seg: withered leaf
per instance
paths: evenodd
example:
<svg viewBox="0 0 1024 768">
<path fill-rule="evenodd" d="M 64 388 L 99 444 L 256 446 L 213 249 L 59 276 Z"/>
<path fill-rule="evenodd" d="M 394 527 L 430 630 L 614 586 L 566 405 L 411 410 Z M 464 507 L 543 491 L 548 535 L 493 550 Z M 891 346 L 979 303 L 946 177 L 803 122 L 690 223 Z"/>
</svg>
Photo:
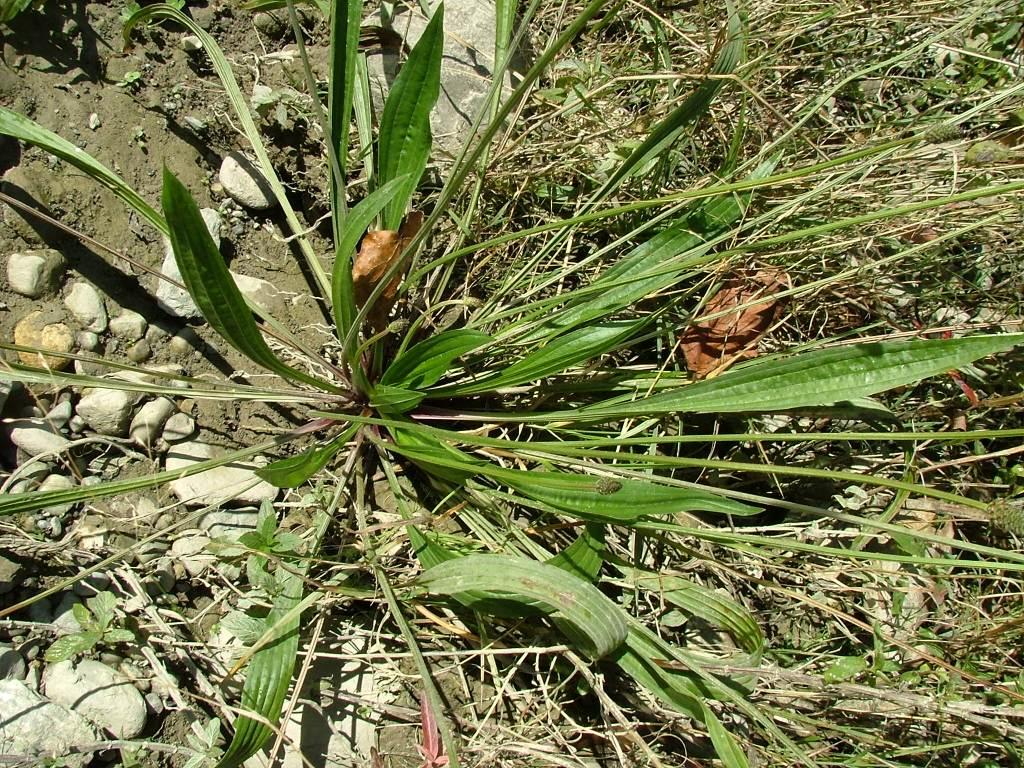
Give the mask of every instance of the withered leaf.
<svg viewBox="0 0 1024 768">
<path fill-rule="evenodd" d="M 738 361 L 757 356 L 757 344 L 777 318 L 781 307 L 779 302 L 770 299 L 686 328 L 680 335 L 680 345 L 688 369 L 698 378 L 704 378 L 719 369 Z M 704 307 L 704 315 L 714 315 L 748 303 L 762 296 L 768 296 L 786 287 L 790 280 L 782 270 L 765 269 L 754 272 L 737 273 L 727 278 L 719 291 Z"/>
<path fill-rule="evenodd" d="M 421 212 L 413 211 L 404 219 L 399 230 L 369 230 L 363 238 L 352 269 L 354 291 L 357 304 L 362 307 L 374 289 L 418 232 L 422 224 L 423 216 Z M 371 311 L 369 318 L 372 326 L 379 327 L 387 317 L 394 303 L 398 289 L 404 274 L 404 269 L 398 272 L 387 286 Z"/>
</svg>

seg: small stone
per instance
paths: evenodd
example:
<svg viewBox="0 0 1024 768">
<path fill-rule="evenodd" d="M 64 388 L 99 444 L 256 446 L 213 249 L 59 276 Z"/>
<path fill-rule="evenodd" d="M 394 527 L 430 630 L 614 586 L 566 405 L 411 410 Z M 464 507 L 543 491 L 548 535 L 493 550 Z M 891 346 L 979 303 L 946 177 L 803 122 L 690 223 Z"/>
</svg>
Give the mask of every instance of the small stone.
<svg viewBox="0 0 1024 768">
<path fill-rule="evenodd" d="M 85 389 L 76 409 L 76 413 L 84 419 L 91 429 L 101 434 L 122 437 L 127 435 L 133 407 L 138 398 L 137 394 L 123 390 L 89 388 Z"/>
<path fill-rule="evenodd" d="M 199 51 L 203 49 L 203 45 L 201 39 L 195 35 L 186 35 L 181 38 L 180 43 L 181 49 L 188 53 L 191 53 Z"/>
<path fill-rule="evenodd" d="M 160 558 L 149 566 L 143 583 L 149 593 L 153 596 L 170 593 L 173 589 L 176 581 L 173 565 L 168 558 Z"/>
<path fill-rule="evenodd" d="M 75 487 L 75 483 L 72 479 L 60 474 L 50 474 L 41 482 L 38 488 L 39 491 L 54 491 L 67 490 Z M 42 509 L 43 513 L 58 517 L 62 517 L 68 513 L 74 505 L 73 503 L 67 503 L 48 506 Z"/>
<path fill-rule="evenodd" d="M 167 312 L 185 319 L 201 318 L 201 313 L 188 292 L 164 280 L 159 280 L 156 289 L 156 295 L 159 306 Z M 165 238 L 165 256 L 160 270 L 165 276 L 181 283 L 183 279 L 174 256 L 173 249 L 169 240 Z M 222 225 L 222 217 L 215 209 L 203 208 L 200 212 L 209 232 L 213 238 L 216 247 L 220 247 L 220 232 Z"/>
<path fill-rule="evenodd" d="M 13 291 L 29 298 L 38 298 L 46 293 L 52 292 L 57 286 L 65 268 L 65 260 L 61 252 L 51 249 L 10 254 L 7 266 L 7 277 L 9 285 Z"/>
<path fill-rule="evenodd" d="M 45 420 L 55 428 L 59 429 L 65 426 L 73 415 L 73 407 L 70 400 L 63 400 L 52 407 L 45 416 Z"/>
<path fill-rule="evenodd" d="M 60 764 L 70 768 L 82 768 L 93 759 L 92 753 L 73 755 L 67 754 L 71 748 L 94 743 L 98 740 L 98 734 L 83 716 L 66 707 L 53 703 L 32 690 L 21 680 L 0 680 L 0 720 L 3 724 L 3 745 L 5 754 L 41 758 L 40 764 L 53 765 L 55 755 L 66 755 L 60 759 Z"/>
<path fill-rule="evenodd" d="M 130 437 L 139 444 L 148 447 L 152 446 L 160 436 L 165 424 L 174 413 L 176 409 L 174 403 L 168 398 L 160 397 L 146 403 L 140 408 L 132 420 L 129 431 Z"/>
<path fill-rule="evenodd" d="M 164 426 L 162 437 L 166 442 L 171 443 L 179 442 L 187 439 L 193 435 L 195 431 L 195 420 L 189 415 L 181 411 L 170 416 Z"/>
<path fill-rule="evenodd" d="M 45 418 L 8 419 L 6 425 L 12 442 L 29 456 L 35 456 L 46 453 L 59 452 L 65 449 L 69 441 L 57 432 L 56 428 L 47 422 Z"/>
<path fill-rule="evenodd" d="M 216 560 L 215 556 L 204 552 L 211 539 L 207 536 L 200 534 L 180 534 L 175 539 L 170 550 L 171 557 L 181 562 L 189 576 L 195 578 L 206 572 Z"/>
<path fill-rule="evenodd" d="M 24 680 L 27 675 L 27 666 L 25 658 L 15 649 L 5 644 L 0 644 L 0 679 L 13 679 Z"/>
<path fill-rule="evenodd" d="M 206 122 L 193 116 L 189 115 L 182 118 L 182 122 L 196 134 L 206 132 L 207 126 Z"/>
<path fill-rule="evenodd" d="M 126 676 L 99 662 L 88 660 L 83 660 L 74 665 L 68 660 L 47 667 L 43 680 L 47 697 L 56 703 L 68 706 L 98 726 L 103 728 L 117 738 L 125 739 L 137 737 L 143 730 L 146 722 L 146 707 L 143 697 Z"/>
<path fill-rule="evenodd" d="M 0 594 L 6 594 L 10 592 L 15 588 L 21 569 L 21 565 L 5 557 L 0 556 Z"/>
<path fill-rule="evenodd" d="M 244 534 L 255 530 L 258 522 L 258 510 L 250 507 L 242 509 L 218 509 L 210 511 L 201 517 L 199 521 L 199 528 L 213 538 L 236 541 Z"/>
<path fill-rule="evenodd" d="M 273 283 L 265 280 L 240 274 L 232 271 L 231 275 L 240 292 L 251 302 L 262 308 L 270 310 L 280 306 L 282 293 Z"/>
<path fill-rule="evenodd" d="M 101 333 L 107 329 L 108 323 L 108 316 L 102 297 L 97 289 L 88 283 L 76 282 L 64 300 L 65 305 L 78 322 L 82 325 L 84 330 Z"/>
<path fill-rule="evenodd" d="M 152 351 L 148 342 L 144 339 L 141 339 L 130 347 L 126 354 L 129 360 L 134 363 L 143 363 L 151 357 Z"/>
<path fill-rule="evenodd" d="M 101 125 L 101 120 L 98 114 L 94 112 L 89 114 L 88 121 L 88 127 L 94 131 L 98 129 Z"/>
<path fill-rule="evenodd" d="M 224 158 L 219 173 L 219 180 L 230 197 L 240 204 L 252 210 L 268 210 L 276 205 L 276 200 L 269 184 L 260 171 L 240 152 L 231 152 Z"/>
<path fill-rule="evenodd" d="M 84 419 L 76 414 L 72 416 L 67 425 L 69 430 L 73 434 L 80 434 L 83 432 L 87 425 Z"/>
<path fill-rule="evenodd" d="M 76 342 L 79 349 L 85 351 L 94 352 L 100 347 L 100 338 L 97 333 L 90 331 L 80 331 L 76 337 Z"/>
<path fill-rule="evenodd" d="M 37 349 L 44 352 L 70 353 L 74 347 L 74 335 L 64 323 L 46 323 L 44 312 L 37 310 L 27 315 L 18 322 L 14 329 L 14 340 L 16 344 Z M 67 358 L 33 352 L 18 352 L 19 357 L 25 365 L 39 366 L 55 370 L 59 370 L 67 366 L 71 361 Z"/>
<path fill-rule="evenodd" d="M 74 585 L 73 590 L 74 594 L 86 598 L 90 598 L 107 589 L 110 585 L 111 579 L 108 574 L 101 571 L 92 574 L 84 579 L 79 581 Z"/>
<path fill-rule="evenodd" d="M 109 320 L 109 332 L 116 337 L 129 342 L 136 342 L 145 336 L 148 325 L 147 320 L 139 313 L 129 310 L 125 310 Z"/>
<path fill-rule="evenodd" d="M 172 480 L 170 486 L 173 493 L 186 504 L 205 505 L 229 502 L 244 504 L 257 504 L 264 500 L 274 500 L 279 490 L 275 486 L 258 478 L 251 467 L 238 463 L 232 463 L 197 474 Z M 185 469 L 196 463 L 216 457 L 220 453 L 214 446 L 198 441 L 191 441 L 175 445 L 168 454 L 165 467 L 170 472 Z"/>
</svg>

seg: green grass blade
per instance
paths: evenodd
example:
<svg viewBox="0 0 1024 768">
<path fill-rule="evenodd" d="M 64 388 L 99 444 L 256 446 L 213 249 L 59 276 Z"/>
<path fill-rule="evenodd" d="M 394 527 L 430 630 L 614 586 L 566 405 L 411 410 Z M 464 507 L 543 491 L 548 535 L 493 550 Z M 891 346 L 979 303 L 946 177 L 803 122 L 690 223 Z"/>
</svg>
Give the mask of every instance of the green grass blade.
<svg viewBox="0 0 1024 768">
<path fill-rule="evenodd" d="M 337 245 L 332 273 L 332 305 L 335 318 L 337 335 L 340 341 L 344 342 L 355 320 L 357 309 L 353 286 L 352 271 L 356 250 L 363 235 L 384 208 L 398 194 L 405 176 L 392 180 L 368 195 L 355 206 L 346 216 Z"/>
<path fill-rule="evenodd" d="M 280 488 L 293 488 L 301 485 L 326 466 L 330 461 L 344 446 L 358 427 L 353 425 L 325 445 L 312 447 L 297 455 L 275 461 L 264 467 L 255 470 L 255 475 Z"/>
<path fill-rule="evenodd" d="M 671 708 L 699 721 L 703 719 L 704 707 L 702 701 L 704 693 L 691 676 L 683 672 L 663 668 L 655 660 L 671 660 L 674 655 L 670 646 L 648 630 L 635 622 L 629 622 L 626 640 L 612 658 L 622 671 L 637 684 L 642 686 L 660 699 Z"/>
<path fill-rule="evenodd" d="M 211 327 L 240 352 L 261 366 L 288 379 L 304 382 L 317 388 L 330 391 L 337 389 L 327 382 L 295 369 L 279 360 L 264 340 L 220 253 L 205 226 L 196 204 L 188 191 L 166 167 L 163 179 L 163 208 L 169 224 L 169 235 L 176 261 L 187 289 Z"/>
<path fill-rule="evenodd" d="M 414 345 L 394 360 L 382 376 L 380 383 L 417 390 L 433 385 L 446 373 L 453 362 L 463 355 L 478 348 L 491 341 L 491 337 L 481 332 L 463 329 L 443 332 Z"/>
<path fill-rule="evenodd" d="M 148 203 L 119 176 L 81 149 L 26 117 L 4 107 L 0 107 L 0 133 L 40 148 L 58 157 L 72 165 L 100 184 L 108 188 L 131 208 L 148 221 L 163 235 L 168 235 L 168 226 L 163 216 Z"/>
<path fill-rule="evenodd" d="M 465 395 L 491 391 L 504 387 L 509 387 L 533 381 L 562 372 L 571 367 L 612 351 L 628 342 L 646 323 L 642 321 L 596 323 L 556 338 L 537 350 L 493 375 L 477 381 L 449 386 L 427 393 L 429 397 L 444 397 Z"/>
<path fill-rule="evenodd" d="M 743 58 L 745 47 L 745 38 L 742 20 L 732 3 L 727 3 L 729 10 L 726 39 L 710 72 L 711 76 L 698 86 L 696 90 L 658 124 L 643 142 L 626 159 L 591 198 L 590 204 L 602 200 L 624 181 L 646 166 L 649 161 L 662 155 L 678 140 L 686 128 L 707 112 L 712 101 L 725 82 L 722 76 L 732 74 Z"/>
<path fill-rule="evenodd" d="M 337 159 L 337 171 L 342 176 L 335 179 L 335 172 L 331 173 L 331 194 L 335 243 L 340 242 L 345 210 L 345 176 L 356 74 L 356 63 L 359 53 L 359 38 L 363 7 L 362 0 L 334 0 L 329 16 L 330 20 L 330 75 L 328 79 L 328 104 L 329 142 Z"/>
<path fill-rule="evenodd" d="M 437 594 L 451 594 L 475 590 L 503 593 L 508 599 L 544 605 L 552 618 L 574 643 L 592 658 L 600 658 L 611 653 L 621 645 L 627 635 L 627 626 L 619 608 L 593 585 L 560 568 L 543 563 L 504 555 L 480 554 L 444 561 L 421 574 L 415 583 L 429 592 Z"/>
<path fill-rule="evenodd" d="M 691 615 L 697 616 L 712 625 L 727 630 L 742 649 L 752 656 L 756 665 L 764 651 L 767 642 L 754 616 L 743 606 L 697 583 L 675 576 L 644 571 L 627 567 L 621 569 L 631 585 L 655 593 L 666 602 Z"/>
<path fill-rule="evenodd" d="M 664 515 L 698 511 L 741 516 L 749 516 L 761 513 L 761 509 L 693 488 L 672 486 L 637 480 L 604 478 L 548 471 L 524 471 L 486 468 L 485 473 L 530 498 L 582 519 L 621 523 L 627 523 L 643 516 Z"/>
<path fill-rule="evenodd" d="M 432 144 L 430 113 L 440 93 L 440 68 L 444 37 L 443 21 L 444 7 L 442 2 L 437 7 L 422 36 L 412 50 L 390 90 L 380 120 L 377 170 L 379 183 L 383 184 L 402 176 L 407 176 L 398 194 L 386 207 L 384 217 L 384 229 L 397 230 L 426 166 Z"/>
<path fill-rule="evenodd" d="M 1016 333 L 935 340 L 871 343 L 839 347 L 800 354 L 785 359 L 767 358 L 712 379 L 626 403 L 579 409 L 577 413 L 588 417 L 620 414 L 632 417 L 673 412 L 762 412 L 832 404 L 872 395 L 959 368 L 983 357 L 1005 351 L 1024 342 L 1024 334 Z"/>
<path fill-rule="evenodd" d="M 751 193 L 734 193 L 713 198 L 692 213 L 673 222 L 663 230 L 641 244 L 605 271 L 579 294 L 570 298 L 566 305 L 527 338 L 534 340 L 548 338 L 630 307 L 643 298 L 675 284 L 683 272 L 706 261 L 711 242 L 741 219 L 749 203 Z M 778 157 L 758 166 L 749 178 L 756 179 L 767 177 L 775 167 Z"/>
<path fill-rule="evenodd" d="M 746 756 L 733 735 L 728 732 L 715 714 L 708 707 L 704 706 L 703 722 L 707 730 L 718 757 L 726 768 L 748 768 L 749 764 Z"/>
<path fill-rule="evenodd" d="M 280 591 L 274 600 L 273 607 L 266 619 L 267 630 L 274 630 L 277 637 L 254 654 L 248 668 L 242 694 L 241 706 L 243 710 L 257 714 L 260 719 L 243 715 L 236 720 L 234 737 L 218 763 L 216 768 L 236 768 L 259 750 L 273 734 L 272 728 L 264 722 L 277 723 L 296 663 L 299 644 L 299 611 L 294 610 L 301 602 L 303 582 L 302 576 L 279 567 L 276 572 Z"/>
</svg>

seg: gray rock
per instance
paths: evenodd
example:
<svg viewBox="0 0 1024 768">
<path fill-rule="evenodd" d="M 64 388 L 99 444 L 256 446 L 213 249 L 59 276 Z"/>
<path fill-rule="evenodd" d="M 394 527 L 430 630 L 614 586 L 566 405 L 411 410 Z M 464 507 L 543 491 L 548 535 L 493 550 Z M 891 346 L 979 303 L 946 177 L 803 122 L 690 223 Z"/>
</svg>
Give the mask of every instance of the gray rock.
<svg viewBox="0 0 1024 768">
<path fill-rule="evenodd" d="M 162 437 L 166 442 L 171 443 L 179 442 L 187 439 L 193 435 L 195 431 L 195 420 L 189 415 L 183 412 L 179 412 L 174 414 L 169 418 L 164 426 Z"/>
<path fill-rule="evenodd" d="M 470 126 L 480 109 L 485 105 L 495 59 L 496 15 L 494 3 L 486 0 L 445 0 L 444 36 L 441 71 L 441 91 L 431 116 L 431 127 L 435 147 L 454 158 L 468 137 Z M 371 94 L 378 113 L 382 109 L 389 85 L 393 81 L 398 52 L 383 52 L 367 55 Z M 417 9 L 414 13 L 401 8 L 395 14 L 390 27 L 402 34 L 410 47 L 418 41 L 428 22 Z M 502 88 L 507 92 L 512 88 L 507 76 Z M 426 3 L 431 7 L 437 7 L 437 0 Z"/>
<path fill-rule="evenodd" d="M 17 585 L 21 568 L 20 564 L 0 555 L 0 594 L 5 594 L 11 592 Z"/>
<path fill-rule="evenodd" d="M 184 319 L 193 319 L 201 317 L 201 313 L 188 292 L 160 279 L 155 292 L 159 306 L 166 311 Z M 219 213 L 214 209 L 204 208 L 200 212 L 216 246 L 220 247 L 220 232 L 222 224 L 222 219 Z M 161 272 L 166 276 L 179 282 L 183 282 L 181 274 L 176 263 L 170 241 L 165 239 L 165 257 L 161 267 Z"/>
<path fill-rule="evenodd" d="M 27 665 L 24 657 L 17 650 L 5 644 L 0 645 L 0 679 L 11 679 L 24 680 L 27 675 Z"/>
<path fill-rule="evenodd" d="M 6 421 L 7 426 L 11 440 L 16 446 L 30 456 L 34 456 L 51 452 L 58 452 L 64 450 L 70 441 L 61 435 L 43 418 L 26 418 L 24 419 L 11 419 Z"/>
<path fill-rule="evenodd" d="M 195 505 L 205 505 L 229 502 L 240 504 L 257 504 L 263 500 L 273 500 L 277 495 L 277 488 L 270 484 L 257 478 L 251 466 L 239 463 L 232 463 L 190 476 L 179 478 L 170 482 L 172 492 L 182 501 Z M 189 441 L 174 446 L 168 453 L 165 468 L 169 471 L 178 471 L 190 467 L 195 463 L 216 457 L 221 453 L 213 446 L 199 441 Z"/>
<path fill-rule="evenodd" d="M 29 298 L 37 298 L 54 290 L 57 286 L 65 268 L 65 259 L 61 253 L 52 249 L 46 249 L 10 254 L 7 266 L 7 280 L 13 291 Z"/>
<path fill-rule="evenodd" d="M 59 429 L 67 424 L 73 414 L 73 407 L 70 400 L 63 400 L 51 408 L 47 413 L 45 417 L 46 421 L 54 427 Z"/>
<path fill-rule="evenodd" d="M 202 50 L 203 46 L 201 39 L 195 35 L 186 35 L 181 38 L 180 43 L 182 50 L 188 53 L 192 53 Z"/>
<path fill-rule="evenodd" d="M 231 274 L 238 289 L 248 300 L 265 309 L 272 311 L 280 308 L 283 294 L 273 283 L 265 280 L 240 274 L 232 271 Z"/>
<path fill-rule="evenodd" d="M 75 482 L 70 478 L 64 475 L 58 474 L 50 474 L 41 482 L 38 488 L 39 491 L 52 491 L 67 490 L 76 486 Z M 68 513 L 74 505 L 70 503 L 47 506 L 41 510 L 44 514 L 62 517 Z"/>
<path fill-rule="evenodd" d="M 64 299 L 64 304 L 79 323 L 84 330 L 99 333 L 106 331 L 108 324 L 108 316 L 103 298 L 95 287 L 85 282 L 76 282 Z"/>
<path fill-rule="evenodd" d="M 170 549 L 170 556 L 182 564 L 188 575 L 194 578 L 204 574 L 216 560 L 214 555 L 206 553 L 205 550 L 210 541 L 208 536 L 200 534 L 180 534 L 175 539 Z"/>
<path fill-rule="evenodd" d="M 96 113 L 90 113 L 88 120 L 88 127 L 94 131 L 98 129 L 102 124 L 100 116 Z"/>
<path fill-rule="evenodd" d="M 52 701 L 69 707 L 96 725 L 102 727 L 116 738 L 134 738 L 142 732 L 146 723 L 146 706 L 143 697 L 126 676 L 99 662 L 84 660 L 73 666 L 69 660 L 47 667 L 43 680 L 46 694 Z"/>
<path fill-rule="evenodd" d="M 141 445 L 148 447 L 154 445 L 160 436 L 166 422 L 176 410 L 174 403 L 168 398 L 160 397 L 145 403 L 138 411 L 132 420 L 129 431 L 130 437 Z"/>
<path fill-rule="evenodd" d="M 138 394 L 122 390 L 91 388 L 83 389 L 83 394 L 76 408 L 76 413 L 85 420 L 89 427 L 100 434 L 122 437 L 127 434 L 133 408 L 138 399 Z"/>
<path fill-rule="evenodd" d="M 252 210 L 268 210 L 276 205 L 276 200 L 268 182 L 261 172 L 241 152 L 231 152 L 223 159 L 219 174 L 219 180 L 226 193 L 238 203 Z"/>
<path fill-rule="evenodd" d="M 80 331 L 76 336 L 76 342 L 79 349 L 88 352 L 95 352 L 100 347 L 100 339 L 97 333 L 90 331 Z"/>
<path fill-rule="evenodd" d="M 66 707 L 51 702 L 30 689 L 21 680 L 0 680 L 0 723 L 2 727 L 3 750 L 5 754 L 29 757 L 47 757 L 46 765 L 53 756 L 65 755 L 72 747 L 82 746 L 96 742 L 100 736 L 84 717 Z M 64 757 L 62 764 L 71 768 L 83 768 L 92 758 L 91 753 Z"/>
<path fill-rule="evenodd" d="M 151 357 L 152 351 L 148 342 L 144 339 L 140 339 L 127 350 L 127 356 L 130 361 L 138 364 L 146 361 Z"/>
<path fill-rule="evenodd" d="M 219 509 L 210 511 L 201 517 L 198 523 L 200 529 L 206 532 L 209 537 L 237 541 L 244 533 L 256 530 L 258 519 L 258 510 L 253 508 L 246 508 L 242 509 Z"/>
<path fill-rule="evenodd" d="M 109 320 L 109 332 L 116 337 L 128 342 L 136 342 L 145 336 L 148 326 L 147 320 L 140 314 L 130 310 L 124 310 L 119 314 Z"/>
<path fill-rule="evenodd" d="M 73 606 L 81 602 L 73 593 L 65 593 L 61 600 L 53 612 L 53 616 L 52 623 L 56 629 L 58 636 L 80 632 L 82 628 L 75 617 L 73 610 Z"/>
</svg>

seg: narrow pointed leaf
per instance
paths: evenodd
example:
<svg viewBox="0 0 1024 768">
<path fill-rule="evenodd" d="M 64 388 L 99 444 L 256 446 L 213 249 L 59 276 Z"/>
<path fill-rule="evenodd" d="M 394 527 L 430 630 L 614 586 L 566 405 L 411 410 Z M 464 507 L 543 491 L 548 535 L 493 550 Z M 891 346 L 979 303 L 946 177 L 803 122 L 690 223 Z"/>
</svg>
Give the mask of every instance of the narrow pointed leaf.
<svg viewBox="0 0 1024 768">
<path fill-rule="evenodd" d="M 468 555 L 443 562 L 426 571 L 416 579 L 416 584 L 434 594 L 450 594 L 472 590 L 485 590 L 503 593 L 510 599 L 542 604 L 564 633 L 584 652 L 596 659 L 611 653 L 621 645 L 627 634 L 627 626 L 620 609 L 593 585 L 560 568 L 535 561 L 502 555 Z"/>
<path fill-rule="evenodd" d="M 670 645 L 636 622 L 630 622 L 625 641 L 612 658 L 626 675 L 655 695 L 671 708 L 696 720 L 702 720 L 704 707 L 702 701 L 704 693 L 692 676 L 681 671 L 667 669 L 659 665 L 658 661 L 672 660 L 674 654 Z"/>
<path fill-rule="evenodd" d="M 570 546 L 547 561 L 551 565 L 573 573 L 577 576 L 590 582 L 596 582 L 604 562 L 604 525 L 588 524 L 585 529 Z"/>
<path fill-rule="evenodd" d="M 705 704 L 703 722 L 707 730 L 718 757 L 726 768 L 749 768 L 749 763 L 745 754 L 733 735 L 729 733 L 715 714 Z"/>
<path fill-rule="evenodd" d="M 394 200 L 385 208 L 384 229 L 397 230 L 426 166 L 431 147 L 430 113 L 438 97 L 440 88 L 440 67 L 444 38 L 443 21 L 444 3 L 438 5 L 428 25 L 395 79 L 382 112 L 379 131 L 378 178 L 382 184 L 402 176 L 407 176 Z"/>
<path fill-rule="evenodd" d="M 412 409 L 422 401 L 424 395 L 419 392 L 401 387 L 378 384 L 373 386 L 369 394 L 369 403 L 371 407 L 397 413 L 404 413 Z"/>
<path fill-rule="evenodd" d="M 330 32 L 330 76 L 328 80 L 328 102 L 329 142 L 337 157 L 341 178 L 336 179 L 331 173 L 332 212 L 334 212 L 335 242 L 341 242 L 341 233 L 344 222 L 341 213 L 345 208 L 345 176 L 356 73 L 356 61 L 359 54 L 360 25 L 362 20 L 362 0 L 333 0 L 329 14 Z"/>
<path fill-rule="evenodd" d="M 839 347 L 800 354 L 784 359 L 766 358 L 709 380 L 634 400 L 626 404 L 602 404 L 576 412 L 588 416 L 628 413 L 632 417 L 673 412 L 756 412 L 782 410 L 840 403 L 866 397 L 962 367 L 980 358 L 1008 350 L 1024 341 L 1024 334 L 1018 333 L 934 340 L 871 343 Z"/>
<path fill-rule="evenodd" d="M 460 485 L 475 474 L 485 463 L 444 442 L 436 440 L 429 435 L 413 430 L 396 428 L 392 428 L 391 432 L 396 444 L 397 451 L 408 457 L 418 466 L 430 474 L 455 485 Z"/>
<path fill-rule="evenodd" d="M 303 581 L 300 575 L 279 568 L 278 577 L 281 589 L 266 620 L 267 629 L 273 628 L 277 636 L 254 654 L 248 668 L 242 694 L 241 706 L 244 711 L 256 713 L 262 720 L 243 715 L 236 720 L 234 736 L 216 768 L 236 768 L 259 750 L 273 734 L 273 730 L 261 720 L 276 724 L 280 716 L 285 696 L 289 687 L 297 658 L 299 641 L 299 612 L 294 610 L 301 602 Z"/>
<path fill-rule="evenodd" d="M 254 362 L 286 378 L 304 382 L 318 388 L 334 390 L 332 385 L 289 366 L 281 361 L 270 349 L 263 338 L 244 299 L 234 281 L 203 221 L 196 204 L 188 191 L 169 170 L 164 168 L 163 206 L 170 228 L 168 233 L 182 278 L 190 294 L 210 325 L 236 349 Z"/>
<path fill-rule="evenodd" d="M 745 47 L 744 32 L 741 18 L 730 2 L 726 41 L 721 47 L 717 58 L 710 72 L 710 77 L 700 84 L 692 94 L 662 120 L 657 125 L 640 146 L 631 153 L 594 196 L 598 200 L 613 190 L 626 179 L 645 166 L 647 162 L 664 154 L 680 137 L 686 128 L 707 112 L 713 99 L 726 81 L 722 76 L 731 74 L 743 58 Z"/>
<path fill-rule="evenodd" d="M 751 198 L 750 192 L 713 198 L 695 211 L 670 223 L 666 228 L 638 246 L 601 274 L 585 295 L 569 299 L 568 303 L 528 338 L 534 340 L 550 337 L 626 309 L 643 299 L 675 284 L 686 270 L 696 267 L 712 258 L 710 242 L 742 218 Z M 754 180 L 770 176 L 778 161 L 777 156 L 759 165 L 747 178 Z"/>
<path fill-rule="evenodd" d="M 351 428 L 324 445 L 311 447 L 298 455 L 278 460 L 254 471 L 256 475 L 279 488 L 292 488 L 301 485 L 322 469 L 340 451 L 355 429 Z"/>
<path fill-rule="evenodd" d="M 419 390 L 434 384 L 446 373 L 453 362 L 463 355 L 482 346 L 491 341 L 491 337 L 484 333 L 467 329 L 460 329 L 440 333 L 413 346 L 393 361 L 380 380 L 382 384 L 391 385 Z"/>
<path fill-rule="evenodd" d="M 488 474 L 513 488 L 525 496 L 583 519 L 622 523 L 636 520 L 642 516 L 661 515 L 698 511 L 743 516 L 758 514 L 760 509 L 698 489 L 665 485 L 637 480 L 604 478 L 546 471 L 487 470 Z"/>
<path fill-rule="evenodd" d="M 0 107 L 0 133 L 40 148 L 64 160 L 100 184 L 108 188 L 141 216 L 151 223 L 161 234 L 168 235 L 168 226 L 163 216 L 148 203 L 119 176 L 81 149 L 26 117 L 4 107 Z"/>
<path fill-rule="evenodd" d="M 468 395 L 531 382 L 550 376 L 614 350 L 627 342 L 643 327 L 644 321 L 598 323 L 570 332 L 553 340 L 497 373 L 477 381 L 452 385 L 430 392 L 428 396 Z"/>
</svg>

